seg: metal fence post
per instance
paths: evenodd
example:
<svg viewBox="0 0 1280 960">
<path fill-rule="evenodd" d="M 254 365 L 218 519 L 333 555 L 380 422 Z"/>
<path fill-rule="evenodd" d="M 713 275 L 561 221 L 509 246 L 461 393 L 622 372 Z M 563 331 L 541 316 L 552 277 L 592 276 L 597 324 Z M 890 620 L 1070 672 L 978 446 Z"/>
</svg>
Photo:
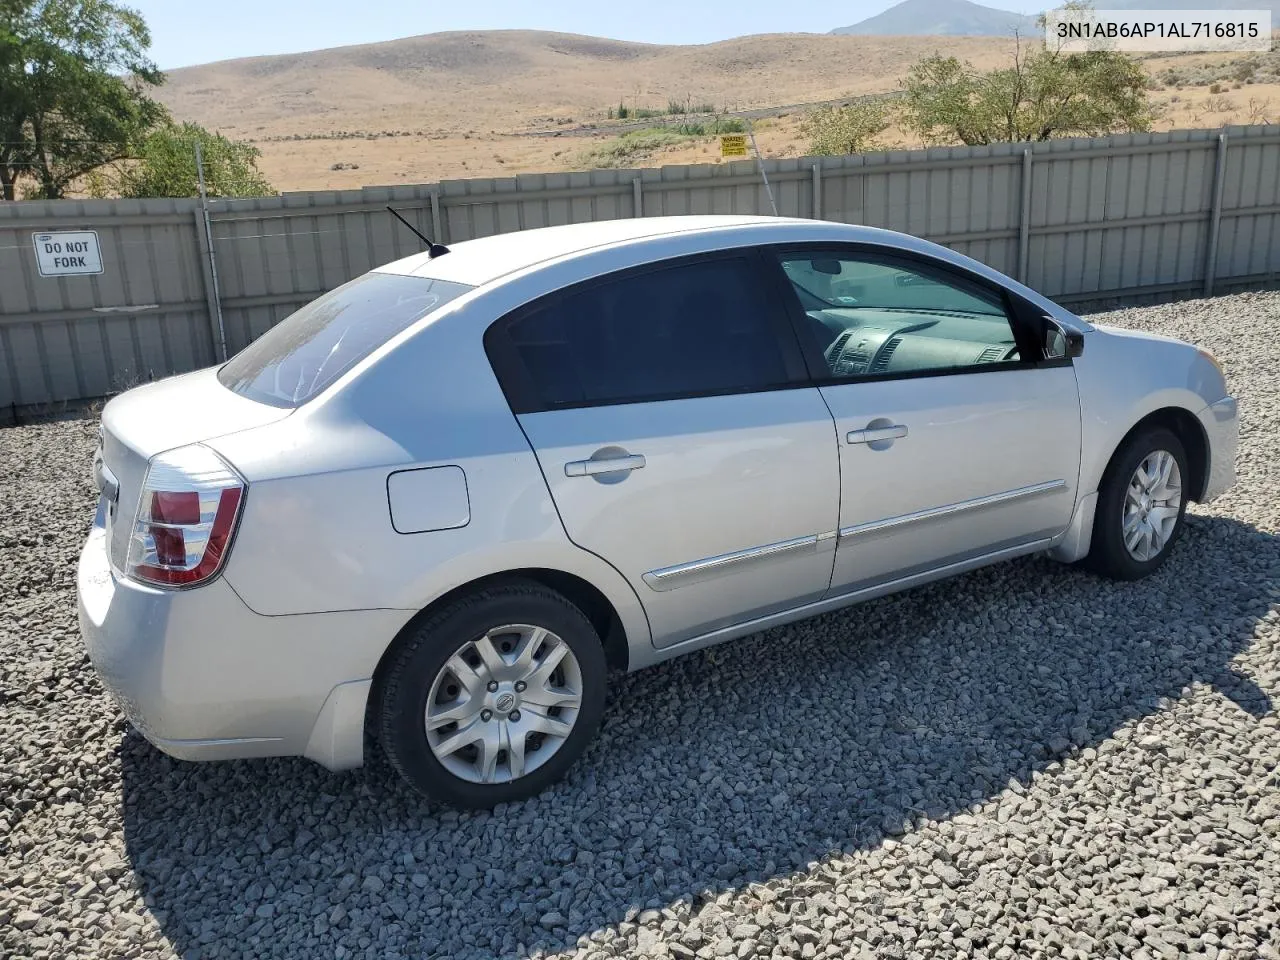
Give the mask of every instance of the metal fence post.
<svg viewBox="0 0 1280 960">
<path fill-rule="evenodd" d="M 220 300 L 217 267 L 209 213 L 200 142 L 196 140 L 194 145 L 204 234 L 210 270 L 210 283 L 207 291 L 211 304 L 211 319 L 214 323 L 216 343 L 219 359 L 223 361 L 228 360 L 228 355 L 223 317 Z"/>
<path fill-rule="evenodd" d="M 1030 237 L 1032 168 L 1033 156 L 1031 147 L 1026 147 L 1023 152 L 1019 236 L 1018 265 L 1017 279 L 1023 283 L 1027 283 L 1029 270 L 1029 243 Z"/>
<path fill-rule="evenodd" d="M 642 184 L 639 178 L 632 178 L 633 200 L 633 216 L 637 218 L 643 217 Z"/>
<path fill-rule="evenodd" d="M 432 190 L 429 195 L 432 224 L 432 239 L 436 244 L 441 244 L 445 243 L 440 206 L 439 190 Z"/>
<path fill-rule="evenodd" d="M 813 219 L 823 219 L 822 206 L 822 179 L 820 163 L 816 162 L 812 165 L 812 197 Z"/>
<path fill-rule="evenodd" d="M 222 355 L 218 322 L 218 294 L 212 272 L 212 263 L 206 227 L 206 215 L 202 207 L 194 207 L 193 212 L 193 224 L 197 241 L 198 255 L 208 315 L 208 327 L 215 360 L 226 359 Z"/>
<path fill-rule="evenodd" d="M 768 198 L 774 216 L 778 216 L 778 209 L 771 186 L 769 183 L 764 163 L 758 149 L 754 135 L 753 125 L 750 119 L 747 119 L 748 133 L 756 159 L 758 167 Z"/>
<path fill-rule="evenodd" d="M 1207 297 L 1212 295 L 1216 273 L 1223 195 L 1224 191 L 1228 142 L 1226 132 L 1218 136 L 1214 182 L 1208 234 L 1205 257 L 1205 272 L 1203 290 L 1203 295 Z"/>
</svg>

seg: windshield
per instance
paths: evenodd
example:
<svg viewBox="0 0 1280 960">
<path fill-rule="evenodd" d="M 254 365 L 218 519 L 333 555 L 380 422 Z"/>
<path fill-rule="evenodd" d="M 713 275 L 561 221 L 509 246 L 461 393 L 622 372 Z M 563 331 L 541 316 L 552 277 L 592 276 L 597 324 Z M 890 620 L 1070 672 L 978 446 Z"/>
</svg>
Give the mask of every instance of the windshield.
<svg viewBox="0 0 1280 960">
<path fill-rule="evenodd" d="M 470 290 L 470 286 L 449 281 L 375 272 L 363 275 L 302 307 L 229 360 L 219 371 L 218 379 L 224 386 L 242 396 L 275 406 L 296 407 L 313 398 L 373 351 L 419 319 Z"/>
</svg>

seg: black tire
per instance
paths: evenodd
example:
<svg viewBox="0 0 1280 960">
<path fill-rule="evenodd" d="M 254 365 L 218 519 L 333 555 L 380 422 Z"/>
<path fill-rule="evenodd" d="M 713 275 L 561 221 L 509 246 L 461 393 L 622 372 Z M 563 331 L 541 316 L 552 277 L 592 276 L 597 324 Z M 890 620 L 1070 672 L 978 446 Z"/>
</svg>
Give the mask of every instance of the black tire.
<svg viewBox="0 0 1280 960">
<path fill-rule="evenodd" d="M 374 693 L 379 740 L 391 764 L 410 785 L 427 797 L 459 808 L 482 809 L 530 797 L 560 779 L 591 742 L 601 721 L 605 699 L 607 664 L 600 638 L 584 614 L 563 596 L 529 580 L 508 580 L 465 596 L 428 615 L 399 638 L 382 671 Z M 505 782 L 475 783 L 454 774 L 439 761 L 428 742 L 424 718 L 432 684 L 451 656 L 467 643 L 504 624 L 528 624 L 548 629 L 566 643 L 576 659 L 582 675 L 582 695 L 573 729 L 550 758 L 530 773 Z"/>
<path fill-rule="evenodd" d="M 1122 581 L 1136 580 L 1150 575 L 1166 562 L 1183 531 L 1185 511 L 1188 499 L 1190 477 L 1185 449 L 1177 436 L 1164 427 L 1150 427 L 1136 433 L 1127 439 L 1115 453 L 1104 474 L 1097 501 L 1090 551 L 1084 565 L 1103 576 Z M 1161 550 L 1149 559 L 1141 560 L 1132 555 L 1124 542 L 1123 529 L 1126 494 L 1130 483 L 1139 466 L 1150 454 L 1161 450 L 1166 451 L 1174 457 L 1181 477 L 1182 493 L 1174 529 Z"/>
</svg>

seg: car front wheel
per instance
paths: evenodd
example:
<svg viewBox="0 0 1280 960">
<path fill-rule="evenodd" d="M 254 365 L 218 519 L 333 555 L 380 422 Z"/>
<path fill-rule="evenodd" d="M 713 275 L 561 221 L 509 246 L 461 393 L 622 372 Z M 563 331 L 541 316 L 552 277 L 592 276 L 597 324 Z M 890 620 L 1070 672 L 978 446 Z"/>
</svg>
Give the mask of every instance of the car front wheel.
<svg viewBox="0 0 1280 960">
<path fill-rule="evenodd" d="M 604 703 L 606 664 L 601 642 L 586 616 L 564 597 L 533 582 L 513 581 L 469 595 L 424 618 L 401 638 L 380 679 L 377 700 L 380 741 L 393 766 L 414 787 L 427 796 L 458 807 L 482 808 L 531 796 L 559 778 L 585 750 L 599 725 Z"/>
<path fill-rule="evenodd" d="M 1135 580 L 1151 574 L 1165 562 L 1182 530 L 1186 506 L 1186 479 L 1189 475 L 1184 447 L 1176 435 L 1165 428 L 1150 428 L 1131 436 L 1117 452 L 1107 469 L 1100 487 L 1088 565 L 1098 573 L 1120 580 Z"/>
</svg>

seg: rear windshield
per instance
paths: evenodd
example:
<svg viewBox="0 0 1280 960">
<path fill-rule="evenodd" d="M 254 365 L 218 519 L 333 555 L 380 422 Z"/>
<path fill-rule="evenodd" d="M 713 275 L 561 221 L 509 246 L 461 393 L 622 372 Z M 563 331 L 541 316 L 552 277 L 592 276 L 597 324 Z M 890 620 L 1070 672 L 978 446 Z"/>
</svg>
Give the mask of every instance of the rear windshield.
<svg viewBox="0 0 1280 960">
<path fill-rule="evenodd" d="M 318 298 L 286 318 L 228 361 L 217 373 L 220 383 L 246 398 L 281 407 L 297 407 L 317 395 L 365 357 L 420 318 L 470 290 L 471 286 L 442 280 L 383 273 L 368 273 Z"/>
</svg>

